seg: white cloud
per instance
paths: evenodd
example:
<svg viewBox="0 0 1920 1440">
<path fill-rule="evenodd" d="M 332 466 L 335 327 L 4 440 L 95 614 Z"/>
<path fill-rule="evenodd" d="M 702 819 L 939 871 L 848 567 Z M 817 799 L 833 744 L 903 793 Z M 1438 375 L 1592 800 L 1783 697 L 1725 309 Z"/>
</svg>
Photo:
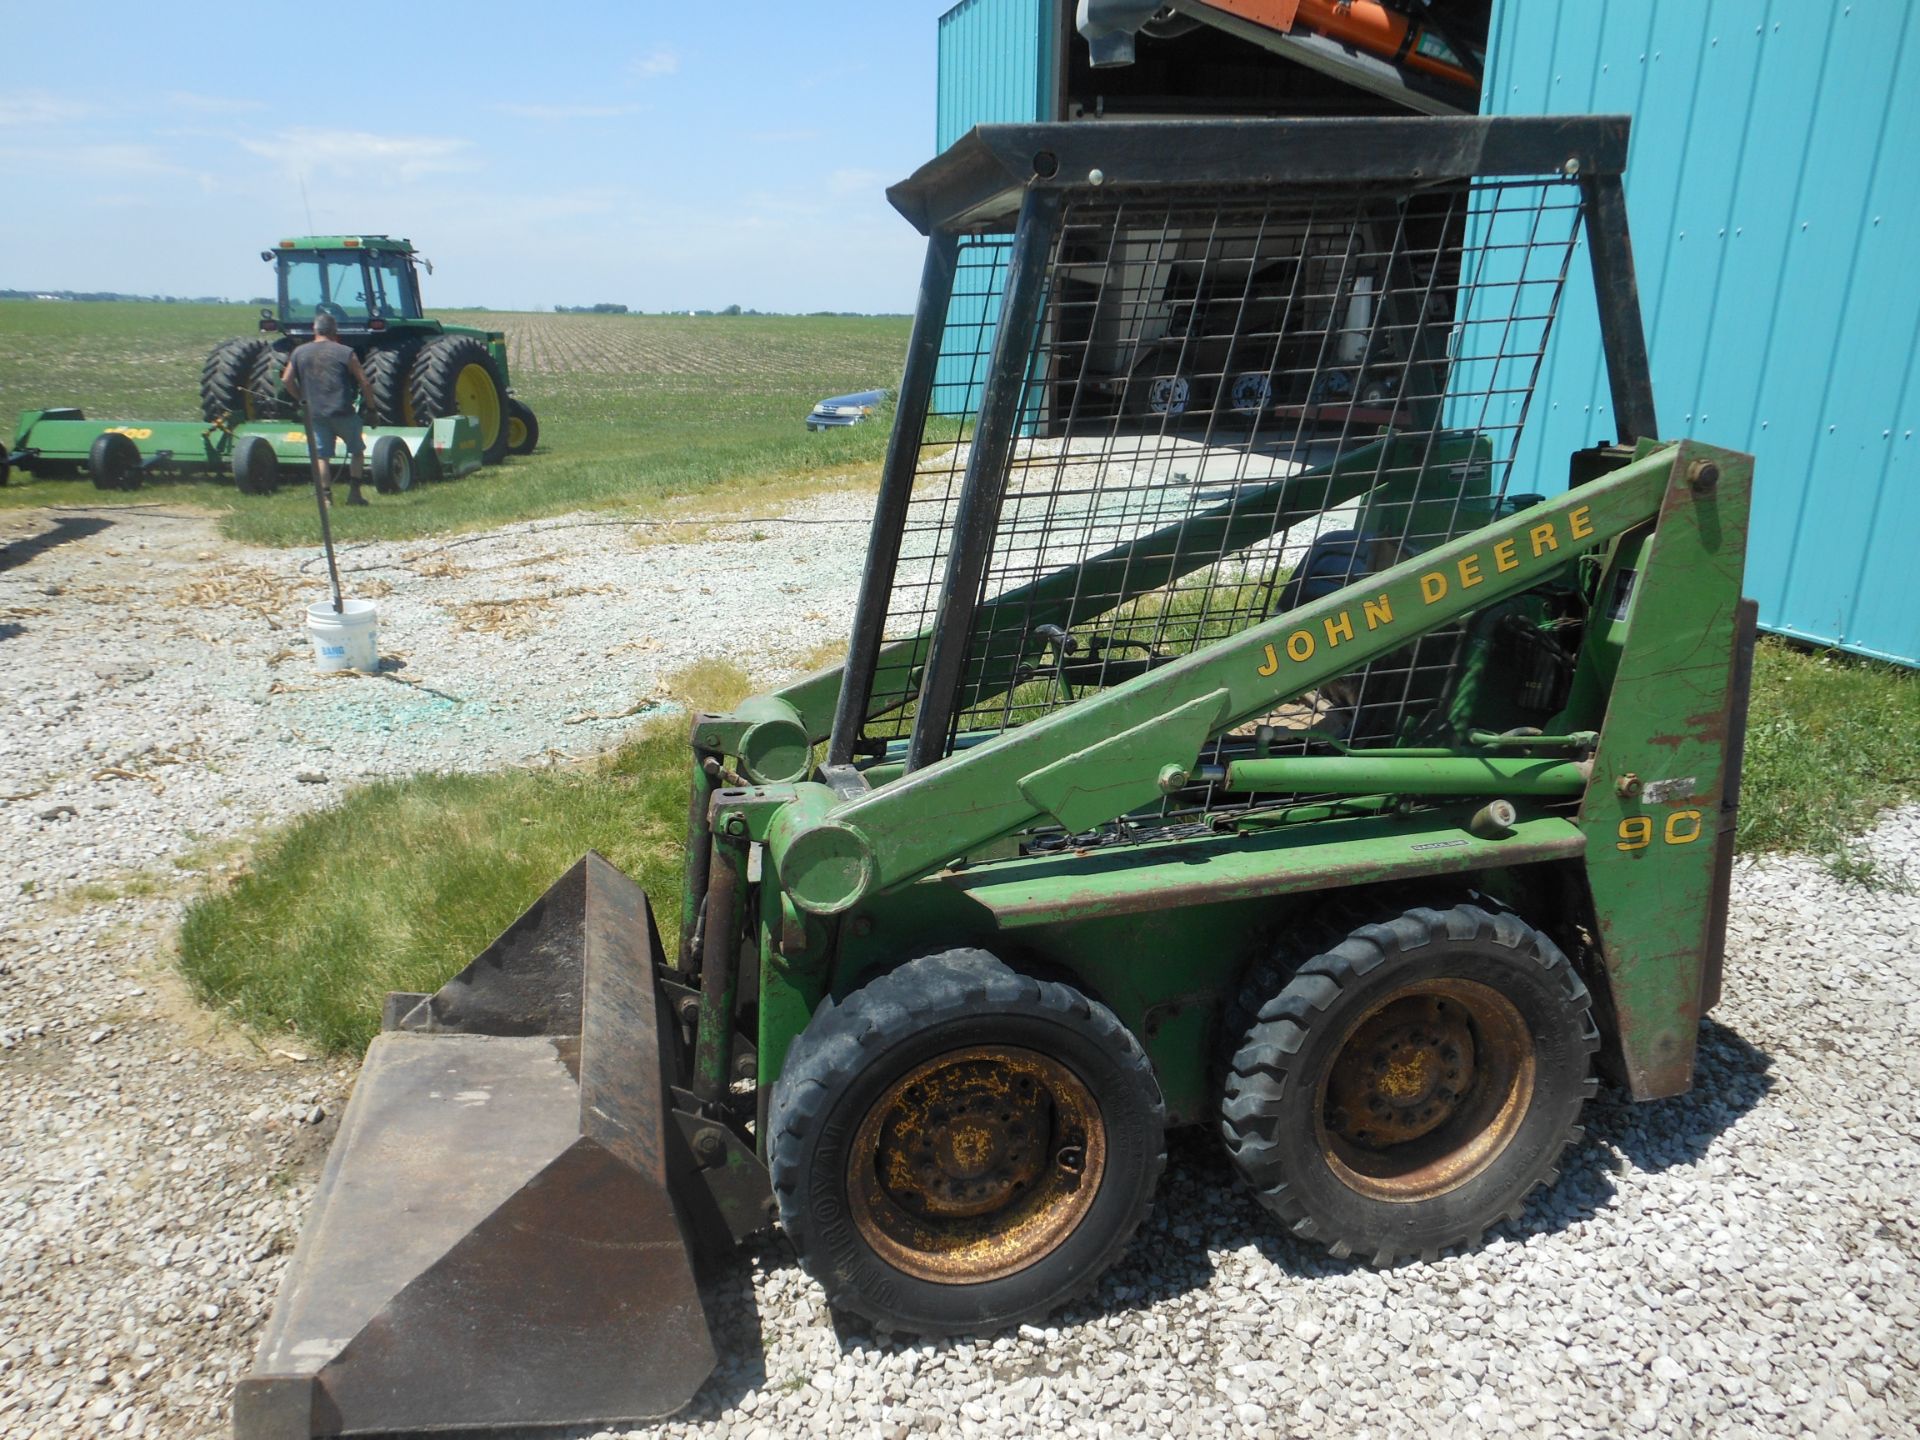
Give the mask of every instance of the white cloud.
<svg viewBox="0 0 1920 1440">
<path fill-rule="evenodd" d="M 559 121 L 615 118 L 639 113 L 644 107 L 637 104 L 592 105 L 584 104 L 553 104 L 501 102 L 492 106 L 496 111 L 517 118 L 536 121 Z"/>
<path fill-rule="evenodd" d="M 258 111 L 268 107 L 264 100 L 237 97 L 208 95 L 183 91 L 170 91 L 164 97 L 169 106 L 204 114 L 234 114 Z"/>
<path fill-rule="evenodd" d="M 153 146 L 139 143 L 89 143 L 51 144 L 39 143 L 28 149 L 0 145 L 0 176 L 8 175 L 109 177 L 118 180 L 145 175 L 177 176 L 190 173 Z"/>
<path fill-rule="evenodd" d="M 654 79 L 677 73 L 680 67 L 680 56 L 670 49 L 658 49 L 633 61 L 628 66 L 630 74 L 639 79 Z"/>
<path fill-rule="evenodd" d="M 471 142 L 459 138 L 386 136 L 366 132 L 295 127 L 263 139 L 243 139 L 240 143 L 247 150 L 281 167 L 288 175 L 382 181 L 413 182 L 431 174 L 460 172 L 477 168 L 477 162 L 470 154 Z"/>
<path fill-rule="evenodd" d="M 43 90 L 24 90 L 0 94 L 0 126 L 34 126 L 59 124 L 83 119 L 95 113 L 94 106 Z"/>
<path fill-rule="evenodd" d="M 832 171 L 827 178 L 827 189 L 830 194 L 837 197 L 864 196 L 876 195 L 885 189 L 891 177 L 877 170 L 856 168 L 844 168 Z"/>
</svg>

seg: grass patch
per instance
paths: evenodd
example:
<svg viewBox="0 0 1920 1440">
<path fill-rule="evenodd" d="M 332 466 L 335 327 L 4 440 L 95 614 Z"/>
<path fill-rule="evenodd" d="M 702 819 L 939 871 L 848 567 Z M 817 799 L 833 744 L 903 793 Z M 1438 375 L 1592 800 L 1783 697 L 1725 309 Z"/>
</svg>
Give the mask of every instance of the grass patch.
<svg viewBox="0 0 1920 1440">
<path fill-rule="evenodd" d="M 428 485 L 333 515 L 337 540 L 399 539 L 486 527 L 579 509 L 635 507 L 650 511 L 678 497 L 725 489 L 742 504 L 772 504 L 811 483 L 872 468 L 885 449 L 888 419 L 814 434 L 804 430 L 804 415 L 825 394 L 897 383 L 910 324 L 905 317 L 661 317 L 442 312 L 442 318 L 506 331 L 513 388 L 540 416 L 540 450 L 445 484 Z M 0 432 L 11 437 L 16 416 L 25 409 L 69 404 L 106 419 L 198 419 L 199 367 L 218 340 L 253 332 L 257 313 L 245 306 L 0 301 Z M 224 512 L 221 527 L 234 540 L 280 546 L 316 543 L 312 497 L 301 485 L 285 485 L 271 497 L 240 497 L 227 483 L 197 479 L 168 481 L 141 491 L 134 501 L 191 502 Z M 85 479 L 20 478 L 0 491 L 0 507 L 101 503 L 108 500 Z"/>
<path fill-rule="evenodd" d="M 704 657 L 666 677 L 665 684 L 669 696 L 690 711 L 722 712 L 730 709 L 753 693 L 752 683 L 745 671 L 738 665 L 718 657 Z"/>
<path fill-rule="evenodd" d="M 678 724 L 661 723 L 597 764 L 579 770 L 424 776 L 355 788 L 339 806 L 295 821 L 262 846 L 252 872 L 188 907 L 180 935 L 180 964 L 201 999 L 250 1023 L 335 1051 L 359 1051 L 376 1034 L 382 998 L 389 989 L 432 991 L 471 959 L 586 850 L 596 849 L 647 889 L 668 947 L 675 943 L 687 796 L 687 742 Z"/>
<path fill-rule="evenodd" d="M 605 760 L 579 770 L 420 777 L 356 789 L 336 808 L 297 821 L 262 848 L 252 873 L 190 907 L 181 934 L 181 963 L 203 999 L 263 1028 L 296 1032 L 308 1043 L 340 1051 L 358 1050 L 373 1036 L 386 990 L 432 990 L 469 961 L 586 849 L 597 849 L 644 885 L 669 948 L 677 937 L 688 761 L 683 726 L 663 720 Z M 1811 852 L 1844 879 L 1889 882 L 1851 842 L 1879 809 L 1920 794 L 1920 676 L 1894 667 L 1804 651 L 1769 640 L 1758 649 L 1740 836 L 1742 850 Z M 668 689 L 689 707 L 725 708 L 746 694 L 749 680 L 736 666 L 710 659 L 674 675 Z"/>
<path fill-rule="evenodd" d="M 1757 648 L 1738 837 L 1743 852 L 1794 851 L 1816 855 L 1840 878 L 1869 883 L 1906 883 L 1906 877 L 1884 875 L 1853 841 L 1881 809 L 1920 795 L 1920 674 L 1900 667 L 1832 652 L 1812 651 L 1768 638 Z"/>
</svg>

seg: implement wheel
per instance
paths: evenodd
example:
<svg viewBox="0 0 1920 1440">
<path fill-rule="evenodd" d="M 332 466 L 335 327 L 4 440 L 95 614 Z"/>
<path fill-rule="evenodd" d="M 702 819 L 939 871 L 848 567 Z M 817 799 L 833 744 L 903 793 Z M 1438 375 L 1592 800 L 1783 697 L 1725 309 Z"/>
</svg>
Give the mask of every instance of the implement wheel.
<svg viewBox="0 0 1920 1440">
<path fill-rule="evenodd" d="M 278 484 L 278 459 L 270 442 L 264 436 L 248 434 L 235 438 L 231 458 L 231 467 L 238 492 L 248 495 L 271 494 Z"/>
<path fill-rule="evenodd" d="M 479 425 L 484 463 L 495 464 L 507 453 L 509 440 L 506 393 L 485 345 L 468 335 L 440 335 L 421 344 L 410 369 L 408 385 L 410 412 L 407 423 L 423 425 L 435 419 L 462 414 L 472 417 Z"/>
<path fill-rule="evenodd" d="M 210 424 L 231 418 L 235 423 L 265 418 L 261 411 L 261 400 L 254 387 L 254 377 L 262 355 L 272 351 L 267 342 L 257 338 L 237 338 L 220 342 L 204 360 L 200 388 L 203 419 Z"/>
<path fill-rule="evenodd" d="M 1020 976 L 984 951 L 958 950 L 911 962 L 818 1011 L 787 1057 L 771 1108 L 771 1168 L 782 1224 L 831 1304 L 898 1329 L 925 1335 L 983 1332 L 1042 1317 L 1087 1291 L 1117 1258 L 1146 1214 L 1164 1159 L 1164 1107 L 1145 1052 L 1108 1009 L 1067 986 Z"/>
<path fill-rule="evenodd" d="M 143 482 L 140 453 L 134 440 L 123 434 L 109 430 L 96 437 L 89 450 L 87 466 L 96 489 L 111 491 L 137 490 Z"/>
<path fill-rule="evenodd" d="M 1232 1058 L 1222 1106 L 1222 1134 L 1238 1168 L 1260 1201 L 1297 1236 L 1382 1265 L 1470 1243 L 1500 1219 L 1517 1219 L 1531 1189 L 1556 1181 L 1559 1156 L 1579 1136 L 1578 1113 L 1596 1086 L 1588 1071 L 1598 1040 L 1587 990 L 1555 943 L 1514 916 L 1464 904 L 1447 910 L 1414 909 L 1385 924 L 1363 925 L 1279 985 L 1271 968 L 1254 975 L 1247 1000 L 1258 1012 Z"/>
<path fill-rule="evenodd" d="M 517 456 L 531 455 L 538 443 L 539 429 L 537 418 L 531 408 L 516 398 L 510 396 L 507 401 L 508 429 L 508 453 Z"/>
<path fill-rule="evenodd" d="M 413 454 L 399 437 L 388 435 L 375 440 L 370 449 L 368 464 L 370 473 L 378 492 L 382 494 L 398 494 L 411 490 L 414 480 Z"/>
</svg>

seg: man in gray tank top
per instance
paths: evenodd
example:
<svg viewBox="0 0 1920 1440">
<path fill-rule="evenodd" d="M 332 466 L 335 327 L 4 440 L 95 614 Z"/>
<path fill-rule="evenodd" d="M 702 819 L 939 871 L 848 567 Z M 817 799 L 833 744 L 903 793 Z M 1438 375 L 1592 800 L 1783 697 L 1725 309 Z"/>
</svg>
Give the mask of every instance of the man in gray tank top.
<svg viewBox="0 0 1920 1440">
<path fill-rule="evenodd" d="M 310 452 L 315 462 L 322 501 L 331 501 L 331 458 L 336 440 L 344 442 L 350 458 L 349 506 L 368 504 L 360 489 L 365 479 L 365 447 L 360 416 L 355 412 L 353 388 L 356 384 L 370 410 L 375 404 L 371 386 L 356 353 L 338 340 L 337 318 L 323 311 L 314 317 L 314 341 L 296 348 L 283 371 L 282 383 L 290 394 L 301 400 L 306 408 Z"/>
</svg>

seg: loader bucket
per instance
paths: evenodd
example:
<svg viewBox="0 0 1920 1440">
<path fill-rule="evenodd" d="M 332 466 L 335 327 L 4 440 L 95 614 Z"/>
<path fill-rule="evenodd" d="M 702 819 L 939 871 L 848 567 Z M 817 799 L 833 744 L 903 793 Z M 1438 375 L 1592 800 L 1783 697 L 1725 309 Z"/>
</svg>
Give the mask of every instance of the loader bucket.
<svg viewBox="0 0 1920 1440">
<path fill-rule="evenodd" d="M 238 1440 L 306 1440 L 319 1436 L 637 1422 L 668 1416 L 688 1403 L 713 1368 L 715 1356 L 684 1220 L 692 1212 L 691 1157 L 667 1110 L 678 1042 L 655 982 L 660 945 L 644 892 L 599 856 L 589 853 L 453 981 L 431 996 L 395 996 L 361 1073 L 254 1365 L 235 1390 L 234 1427 Z"/>
</svg>

